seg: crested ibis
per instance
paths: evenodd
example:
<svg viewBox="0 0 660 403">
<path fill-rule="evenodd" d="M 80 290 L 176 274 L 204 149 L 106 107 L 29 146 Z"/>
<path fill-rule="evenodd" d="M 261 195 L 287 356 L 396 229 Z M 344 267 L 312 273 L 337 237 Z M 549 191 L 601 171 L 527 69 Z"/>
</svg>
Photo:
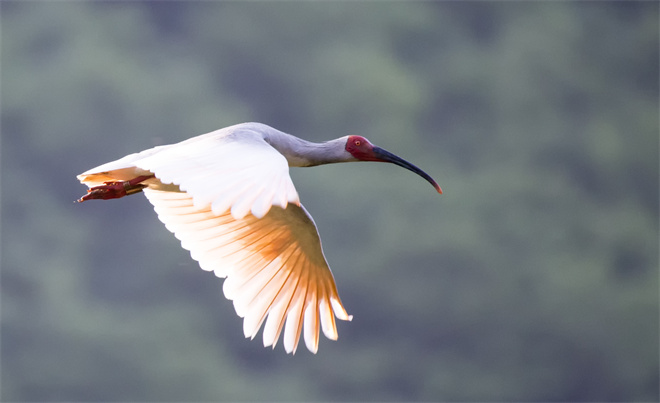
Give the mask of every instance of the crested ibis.
<svg viewBox="0 0 660 403">
<path fill-rule="evenodd" d="M 327 338 L 334 340 L 338 337 L 335 319 L 351 320 L 339 297 L 332 273 L 322 251 L 320 238 L 312 218 L 300 202 L 298 194 L 288 173 L 289 167 L 306 167 L 332 163 L 358 161 L 375 161 L 393 163 L 416 173 L 432 184 L 438 193 L 442 193 L 440 186 L 427 174 L 412 164 L 389 152 L 372 144 L 364 137 L 352 135 L 321 143 L 308 142 L 260 123 L 243 123 L 192 138 L 176 144 L 159 146 L 104 164 L 78 175 L 79 181 L 91 188 L 77 202 L 93 199 L 111 199 L 142 192 L 153 205 L 158 217 L 199 263 L 202 269 L 224 278 L 223 291 L 226 298 L 232 300 L 237 314 L 243 319 L 244 336 L 254 338 L 264 323 L 263 344 L 274 348 L 283 329 L 283 344 L 287 353 L 295 353 L 302 332 L 307 347 L 312 353 L 317 353 L 320 327 Z"/>
</svg>

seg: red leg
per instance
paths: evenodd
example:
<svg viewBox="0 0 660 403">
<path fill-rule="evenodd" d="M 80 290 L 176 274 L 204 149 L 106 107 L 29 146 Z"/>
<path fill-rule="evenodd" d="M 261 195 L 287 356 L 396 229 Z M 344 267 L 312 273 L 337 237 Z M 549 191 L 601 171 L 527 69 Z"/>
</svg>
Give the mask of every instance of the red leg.
<svg viewBox="0 0 660 403">
<path fill-rule="evenodd" d="M 149 176 L 139 176 L 128 181 L 104 182 L 104 185 L 93 187 L 89 189 L 87 194 L 75 201 L 80 202 L 93 199 L 101 199 L 105 200 L 119 198 L 139 192 L 147 186 L 140 183 L 153 177 L 153 175 Z"/>
</svg>

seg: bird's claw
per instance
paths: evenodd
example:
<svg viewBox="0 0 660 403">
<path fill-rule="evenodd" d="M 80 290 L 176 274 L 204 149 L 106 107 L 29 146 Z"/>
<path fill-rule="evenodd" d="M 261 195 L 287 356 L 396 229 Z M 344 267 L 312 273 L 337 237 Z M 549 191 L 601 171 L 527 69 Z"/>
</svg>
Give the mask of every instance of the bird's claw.
<svg viewBox="0 0 660 403">
<path fill-rule="evenodd" d="M 139 192 L 146 187 L 146 185 L 139 183 L 145 180 L 151 178 L 151 176 L 140 176 L 142 177 L 135 178 L 129 181 L 114 181 L 104 182 L 104 185 L 96 186 L 89 189 L 86 194 L 74 202 L 80 203 L 87 200 L 96 199 L 108 200 L 109 199 L 119 198 Z"/>
</svg>

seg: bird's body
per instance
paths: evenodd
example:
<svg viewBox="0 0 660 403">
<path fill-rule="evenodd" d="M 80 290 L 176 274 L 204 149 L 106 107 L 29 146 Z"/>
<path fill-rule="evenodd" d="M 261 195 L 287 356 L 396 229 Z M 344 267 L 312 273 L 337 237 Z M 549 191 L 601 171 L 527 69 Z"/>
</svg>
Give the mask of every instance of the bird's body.
<svg viewBox="0 0 660 403">
<path fill-rule="evenodd" d="M 288 167 L 306 167 L 337 162 L 364 161 L 392 162 L 420 174 L 440 192 L 439 186 L 417 167 L 375 146 L 360 136 L 348 136 L 322 143 L 311 143 L 259 123 L 243 123 L 189 139 L 176 144 L 155 147 L 91 169 L 77 177 L 91 189 L 79 201 L 116 198 L 142 191 L 154 206 L 159 218 L 199 263 L 202 268 L 226 279 L 222 288 L 226 297 L 233 301 L 238 315 L 244 318 L 244 335 L 253 338 L 265 320 L 263 336 L 265 346 L 275 345 L 283 329 L 285 351 L 295 352 L 302 332 L 309 351 L 317 352 L 320 326 L 328 339 L 337 339 L 335 318 L 351 320 L 339 298 L 333 277 L 322 251 L 318 233 L 311 217 L 300 203 L 298 195 L 288 173 Z"/>
</svg>

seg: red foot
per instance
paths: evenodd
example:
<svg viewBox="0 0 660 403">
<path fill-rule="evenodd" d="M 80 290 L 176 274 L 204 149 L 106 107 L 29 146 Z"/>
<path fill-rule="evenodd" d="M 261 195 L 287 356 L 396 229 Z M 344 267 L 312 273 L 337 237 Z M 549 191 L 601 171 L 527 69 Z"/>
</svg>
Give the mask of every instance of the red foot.
<svg viewBox="0 0 660 403">
<path fill-rule="evenodd" d="M 141 176 L 127 181 L 107 182 L 103 185 L 93 187 L 88 190 L 88 193 L 76 201 L 80 203 L 87 200 L 96 199 L 108 200 L 109 199 L 120 198 L 132 194 L 140 192 L 146 185 L 139 183 L 154 176 Z"/>
</svg>

